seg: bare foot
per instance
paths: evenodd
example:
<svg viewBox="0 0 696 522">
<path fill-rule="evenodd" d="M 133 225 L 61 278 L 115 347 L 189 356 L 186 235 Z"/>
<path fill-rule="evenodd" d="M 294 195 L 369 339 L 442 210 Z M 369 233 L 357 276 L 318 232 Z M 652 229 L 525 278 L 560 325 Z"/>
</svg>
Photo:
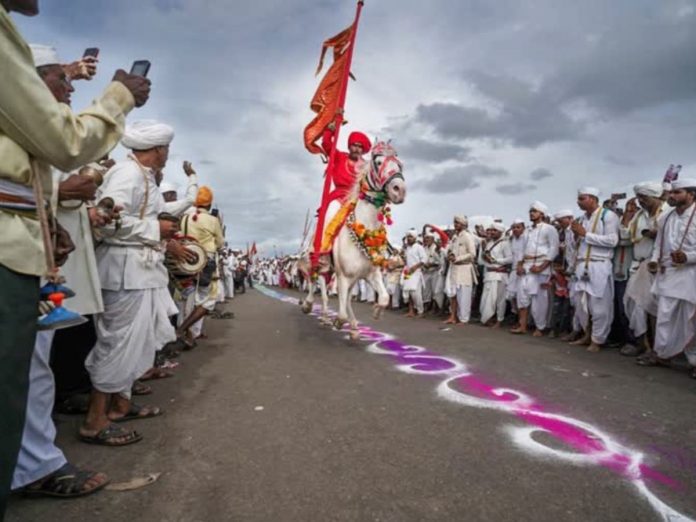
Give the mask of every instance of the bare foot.
<svg viewBox="0 0 696 522">
<path fill-rule="evenodd" d="M 532 333 L 533 337 L 543 337 L 543 335 L 544 335 L 542 331 L 538 329 L 537 329 Z"/>
<path fill-rule="evenodd" d="M 582 338 L 576 340 L 569 343 L 572 346 L 588 346 L 592 343 L 590 339 L 586 337 L 582 337 Z"/>
<path fill-rule="evenodd" d="M 501 327 L 501 323 L 497 321 L 489 327 L 492 329 L 500 329 Z"/>
<path fill-rule="evenodd" d="M 443 320 L 443 324 L 456 324 L 457 322 L 456 318 L 450 317 L 444 321 Z"/>
<path fill-rule="evenodd" d="M 601 350 L 601 346 L 598 344 L 594 342 L 593 342 L 588 346 L 587 351 L 593 353 L 599 353 Z"/>
<path fill-rule="evenodd" d="M 510 333 L 515 334 L 527 334 L 527 329 L 525 328 L 519 327 L 515 327 L 510 330 Z"/>
</svg>

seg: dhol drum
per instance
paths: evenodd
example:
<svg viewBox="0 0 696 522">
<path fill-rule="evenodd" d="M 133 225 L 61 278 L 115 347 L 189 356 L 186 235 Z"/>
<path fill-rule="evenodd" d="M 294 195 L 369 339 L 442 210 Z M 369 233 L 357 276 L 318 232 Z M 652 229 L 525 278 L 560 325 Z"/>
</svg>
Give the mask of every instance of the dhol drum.
<svg viewBox="0 0 696 522">
<path fill-rule="evenodd" d="M 190 251 L 196 255 L 196 262 L 190 262 L 183 260 L 178 260 L 168 253 L 165 258 L 165 265 L 170 274 L 174 277 L 180 279 L 192 278 L 196 276 L 203 270 L 207 263 L 207 254 L 203 247 L 193 238 L 189 236 L 175 236 L 175 239 L 181 243 Z"/>
</svg>

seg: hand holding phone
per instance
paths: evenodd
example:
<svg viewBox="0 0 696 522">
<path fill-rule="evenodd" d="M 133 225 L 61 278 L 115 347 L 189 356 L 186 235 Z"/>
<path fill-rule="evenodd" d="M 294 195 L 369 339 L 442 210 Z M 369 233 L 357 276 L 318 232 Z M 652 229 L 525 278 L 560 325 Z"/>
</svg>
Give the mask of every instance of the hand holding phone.
<svg viewBox="0 0 696 522">
<path fill-rule="evenodd" d="M 141 107 L 146 103 L 149 97 L 151 84 L 150 80 L 142 76 L 130 74 L 121 69 L 118 69 L 113 77 L 113 81 L 121 82 L 131 93 L 135 100 L 135 107 Z"/>
<path fill-rule="evenodd" d="M 98 58 L 99 52 L 99 48 L 93 47 L 86 49 L 83 54 L 83 58 L 91 57 L 94 58 Z"/>
</svg>

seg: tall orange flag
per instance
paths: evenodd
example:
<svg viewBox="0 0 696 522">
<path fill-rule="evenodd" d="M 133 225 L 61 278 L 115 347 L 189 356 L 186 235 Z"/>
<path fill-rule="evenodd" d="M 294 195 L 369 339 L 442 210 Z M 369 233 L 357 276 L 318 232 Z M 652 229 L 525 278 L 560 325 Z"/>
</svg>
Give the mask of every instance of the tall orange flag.
<svg viewBox="0 0 696 522">
<path fill-rule="evenodd" d="M 342 81 L 348 74 L 350 51 L 355 24 L 352 25 L 323 43 L 319 65 L 316 74 L 320 73 L 323 66 L 324 58 L 328 49 L 333 49 L 333 63 L 319 85 L 309 106 L 317 115 L 307 126 L 304 131 L 304 140 L 305 146 L 310 153 L 317 154 L 323 154 L 323 149 L 315 143 L 321 136 L 329 123 L 334 121 L 337 112 L 340 108 L 341 100 Z"/>
</svg>

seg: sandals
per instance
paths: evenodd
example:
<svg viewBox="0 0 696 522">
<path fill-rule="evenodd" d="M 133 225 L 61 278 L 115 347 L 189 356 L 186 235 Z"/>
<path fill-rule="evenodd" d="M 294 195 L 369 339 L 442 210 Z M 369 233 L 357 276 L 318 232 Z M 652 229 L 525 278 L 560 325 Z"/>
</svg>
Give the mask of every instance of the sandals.
<svg viewBox="0 0 696 522">
<path fill-rule="evenodd" d="M 670 359 L 662 359 L 658 357 L 654 352 L 649 352 L 651 353 L 646 353 L 636 358 L 636 364 L 647 367 L 658 366 L 670 367 Z"/>
<path fill-rule="evenodd" d="M 82 470 L 68 463 L 67 463 L 58 470 L 46 477 L 22 489 L 22 493 L 27 496 L 42 496 L 66 498 L 75 498 L 91 494 L 102 489 L 110 482 L 108 478 L 102 483 L 90 489 L 84 489 L 86 484 L 102 473 L 86 470 Z"/>
<path fill-rule="evenodd" d="M 163 411 L 159 407 L 141 406 L 131 402 L 129 411 L 123 416 L 116 418 L 110 418 L 111 421 L 115 423 L 119 423 L 132 420 L 145 419 L 156 417 L 162 415 Z"/>
<path fill-rule="evenodd" d="M 83 442 L 91 444 L 113 447 L 125 446 L 141 441 L 143 436 L 134 430 L 128 430 L 112 423 L 94 435 L 89 435 L 79 434 L 79 439 Z M 121 441 L 116 442 L 116 439 L 126 439 Z"/>
<path fill-rule="evenodd" d="M 139 396 L 148 395 L 154 393 L 151 387 L 138 380 L 137 379 L 134 383 L 131 391 L 132 395 Z"/>
<path fill-rule="evenodd" d="M 165 370 L 161 368 L 156 368 L 156 367 L 149 370 L 138 380 L 145 381 L 161 379 L 169 378 L 173 377 L 174 374 Z"/>
</svg>

